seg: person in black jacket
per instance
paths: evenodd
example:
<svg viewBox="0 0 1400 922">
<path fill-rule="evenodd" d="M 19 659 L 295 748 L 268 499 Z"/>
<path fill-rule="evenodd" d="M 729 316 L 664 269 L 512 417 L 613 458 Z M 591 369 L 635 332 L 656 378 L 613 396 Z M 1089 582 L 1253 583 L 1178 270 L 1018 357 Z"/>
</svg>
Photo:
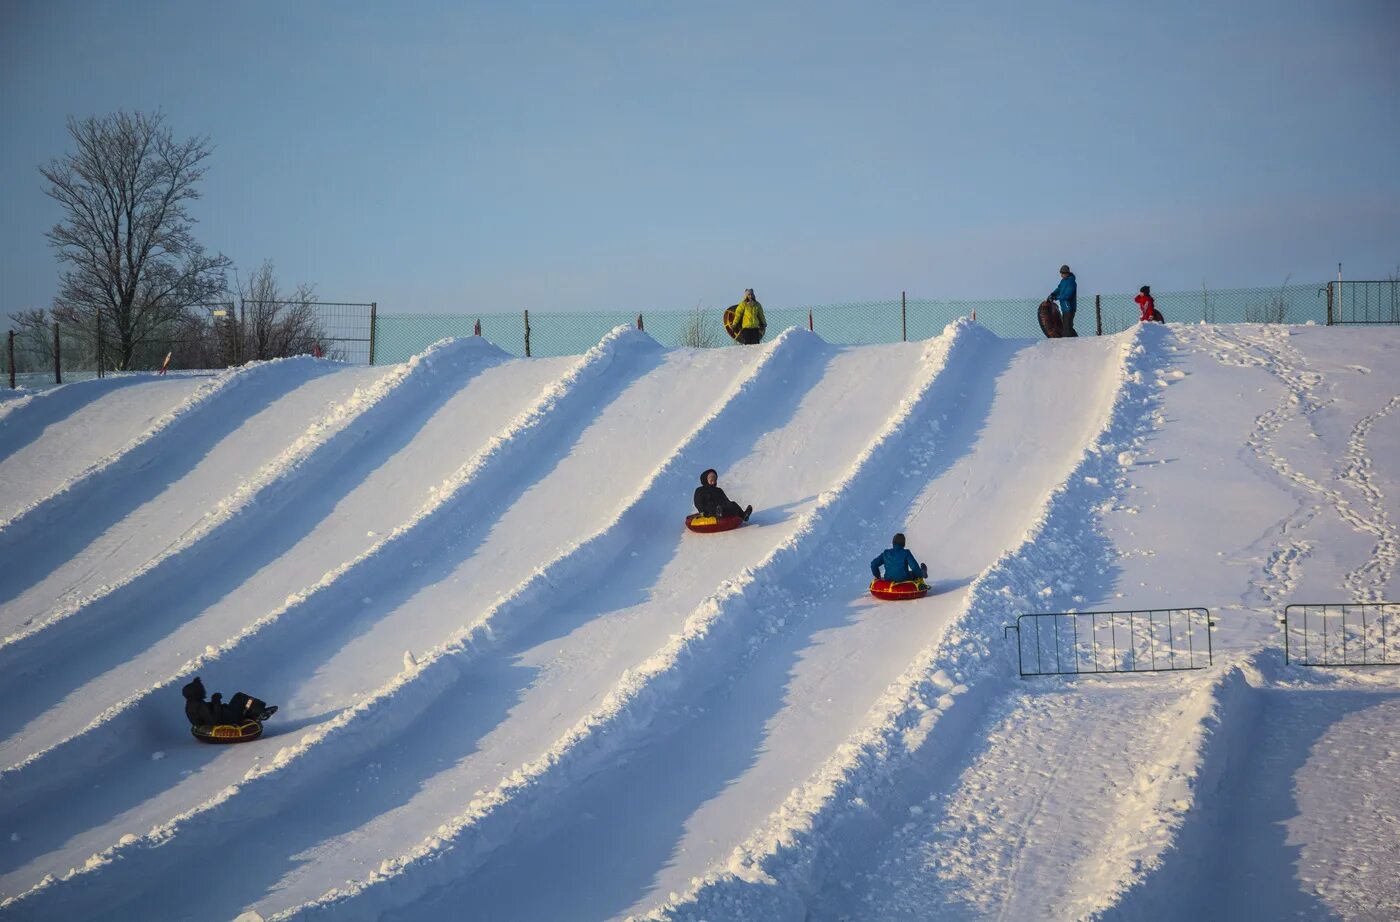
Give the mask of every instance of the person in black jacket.
<svg viewBox="0 0 1400 922">
<path fill-rule="evenodd" d="M 747 521 L 752 513 L 752 505 L 741 509 L 738 504 L 730 500 L 721 488 L 717 486 L 717 470 L 708 469 L 699 476 L 701 484 L 694 493 L 694 504 L 699 515 L 720 518 L 738 516 Z"/>
<path fill-rule="evenodd" d="M 229 724 L 237 724 L 250 719 L 261 722 L 266 720 L 277 711 L 277 707 L 268 705 L 261 700 L 240 692 L 236 693 L 227 704 L 223 702 L 221 693 L 215 693 L 205 702 L 206 691 L 200 677 L 196 677 L 182 688 L 182 693 L 185 699 L 185 713 L 192 726 L 211 726 Z"/>
</svg>

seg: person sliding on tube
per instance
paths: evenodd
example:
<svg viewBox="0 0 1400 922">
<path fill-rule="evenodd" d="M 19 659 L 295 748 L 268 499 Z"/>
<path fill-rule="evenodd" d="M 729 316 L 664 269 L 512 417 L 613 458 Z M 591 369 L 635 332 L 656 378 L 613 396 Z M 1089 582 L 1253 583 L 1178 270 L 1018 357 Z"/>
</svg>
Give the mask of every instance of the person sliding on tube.
<svg viewBox="0 0 1400 922">
<path fill-rule="evenodd" d="M 740 328 L 735 340 L 741 344 L 759 344 L 766 332 L 766 320 L 761 303 L 756 300 L 753 289 L 746 289 L 742 300 L 736 307 L 734 322 Z"/>
<path fill-rule="evenodd" d="M 728 498 L 724 491 L 717 486 L 717 470 L 708 469 L 700 475 L 700 485 L 694 493 L 694 504 L 699 515 L 720 518 L 738 516 L 747 521 L 752 513 L 752 505 L 742 508 Z"/>
<path fill-rule="evenodd" d="M 897 582 L 911 581 L 927 577 L 927 566 L 918 562 L 910 551 L 905 548 L 906 539 L 904 533 L 898 533 L 893 536 L 892 547 L 884 551 L 871 562 L 871 570 L 874 578 Z M 884 577 L 880 576 L 882 565 L 884 570 Z"/>
<path fill-rule="evenodd" d="M 264 722 L 279 709 L 242 692 L 236 693 L 226 705 L 223 701 L 221 693 L 214 693 L 209 701 L 205 701 L 206 691 L 200 677 L 196 677 L 183 688 L 182 692 L 185 702 L 185 713 L 192 726 L 210 726 L 228 724 L 237 724 L 249 719 Z"/>
</svg>

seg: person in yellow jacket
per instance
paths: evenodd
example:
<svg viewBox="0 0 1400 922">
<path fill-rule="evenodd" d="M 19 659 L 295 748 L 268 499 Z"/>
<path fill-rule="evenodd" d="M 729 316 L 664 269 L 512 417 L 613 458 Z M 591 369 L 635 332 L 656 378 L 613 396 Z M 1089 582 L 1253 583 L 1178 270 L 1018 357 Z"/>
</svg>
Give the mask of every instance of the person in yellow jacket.
<svg viewBox="0 0 1400 922">
<path fill-rule="evenodd" d="M 753 289 L 746 289 L 742 301 L 736 306 L 735 317 L 735 325 L 740 329 L 735 339 L 741 344 L 756 344 L 761 341 L 766 331 L 766 320 L 761 303 L 755 297 Z"/>
</svg>

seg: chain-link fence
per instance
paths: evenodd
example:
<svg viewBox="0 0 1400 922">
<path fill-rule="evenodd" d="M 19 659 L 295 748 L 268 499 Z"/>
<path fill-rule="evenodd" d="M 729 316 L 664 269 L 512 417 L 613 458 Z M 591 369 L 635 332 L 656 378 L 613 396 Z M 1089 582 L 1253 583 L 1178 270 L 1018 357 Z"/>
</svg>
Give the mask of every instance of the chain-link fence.
<svg viewBox="0 0 1400 922">
<path fill-rule="evenodd" d="M 2 345 L 4 385 L 35 388 L 98 377 L 108 372 L 224 368 L 254 360 L 309 354 L 359 364 L 375 364 L 374 335 L 377 308 L 374 303 L 242 300 L 194 305 L 155 325 L 132 325 L 126 343 L 119 340 L 111 319 L 94 316 L 83 322 L 53 319 L 45 312 L 27 312 L 7 334 Z"/>
<path fill-rule="evenodd" d="M 645 331 L 666 346 L 716 347 L 732 344 L 721 325 L 722 306 L 688 310 L 623 310 L 596 312 L 525 311 L 515 314 L 386 314 L 379 317 L 375 335 L 377 362 L 402 362 L 442 337 L 472 335 L 479 327 L 481 335 L 513 355 L 552 356 L 584 352 L 612 328 L 641 320 Z M 1007 339 L 1041 336 L 1036 313 L 1040 299 L 962 300 L 917 299 L 903 296 L 884 300 L 765 308 L 770 338 L 785 327 L 811 327 L 827 341 L 840 344 L 871 344 L 923 339 L 936 335 L 952 320 L 970 316 Z M 1155 305 L 1168 321 L 1289 323 L 1328 322 L 1325 290 L 1316 285 L 1285 285 L 1281 287 L 1154 293 Z M 1081 295 L 1074 324 L 1080 335 L 1119 333 L 1140 321 L 1134 294 Z"/>
<path fill-rule="evenodd" d="M 724 305 L 685 310 L 529 311 L 507 314 L 379 314 L 376 303 L 239 301 L 200 306 L 167 334 L 143 338 L 125 369 L 156 369 L 168 359 L 170 369 L 226 367 L 261 357 L 310 353 L 362 365 L 403 362 L 443 337 L 481 335 L 513 355 L 554 356 L 582 353 L 617 325 L 641 323 L 663 346 L 718 347 L 733 344 L 720 323 Z M 959 317 L 970 317 L 1006 338 L 1038 337 L 1037 299 L 928 299 L 903 296 L 883 300 L 766 307 L 769 339 L 786 327 L 811 327 L 827 341 L 838 344 L 876 344 L 929 338 Z M 1168 292 L 1154 293 L 1156 307 L 1169 322 L 1256 323 L 1400 322 L 1400 292 L 1395 281 Z M 5 375 L 11 368 L 34 384 L 90 377 L 112 367 L 110 339 L 103 346 L 99 329 L 59 323 L 56 340 L 52 326 L 20 329 L 13 360 L 6 354 Z M 1134 294 L 1083 295 L 1079 298 L 1075 324 L 1078 335 L 1113 334 L 1140 322 Z M 270 348 L 267 325 L 278 318 L 301 318 L 301 325 Z"/>
</svg>

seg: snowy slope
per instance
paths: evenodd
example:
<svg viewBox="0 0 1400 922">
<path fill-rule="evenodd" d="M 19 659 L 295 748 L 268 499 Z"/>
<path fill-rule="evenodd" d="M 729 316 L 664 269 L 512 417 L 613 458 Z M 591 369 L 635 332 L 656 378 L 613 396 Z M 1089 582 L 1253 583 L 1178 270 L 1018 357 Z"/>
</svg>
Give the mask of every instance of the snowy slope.
<svg viewBox="0 0 1400 922">
<path fill-rule="evenodd" d="M 1396 598 L 1400 335 L 1324 328 L 1172 326 L 1066 341 L 1004 341 L 963 320 L 926 343 L 838 348 L 796 329 L 757 349 L 663 350 L 644 334 L 619 327 L 583 357 L 517 361 L 479 339 L 444 341 L 402 366 L 359 370 L 303 359 L 257 365 L 205 379 L 107 379 L 11 402 L 1 420 L 0 690 L 11 705 L 0 717 L 0 918 L 442 919 L 470 905 L 476 918 L 1194 918 L 1215 915 L 1386 917 L 1400 902 L 1392 874 L 1400 810 L 1395 671 L 1322 672 L 1282 666 L 1275 620 L 1285 602 Z M 1001 627 L 1021 612 L 1205 604 L 1217 617 L 1213 668 L 1176 675 L 1020 680 Z M 195 673 L 226 695 L 244 688 L 283 706 L 256 744 L 202 748 L 187 737 L 177 689 Z M 878 603 L 865 593 L 869 561 L 898 529 L 930 567 L 935 593 L 918 603 Z M 714 466 L 730 496 L 757 509 L 743 530 L 702 537 L 679 527 L 700 470 Z M 210 855 L 239 855 L 239 874 L 208 874 Z"/>
</svg>

